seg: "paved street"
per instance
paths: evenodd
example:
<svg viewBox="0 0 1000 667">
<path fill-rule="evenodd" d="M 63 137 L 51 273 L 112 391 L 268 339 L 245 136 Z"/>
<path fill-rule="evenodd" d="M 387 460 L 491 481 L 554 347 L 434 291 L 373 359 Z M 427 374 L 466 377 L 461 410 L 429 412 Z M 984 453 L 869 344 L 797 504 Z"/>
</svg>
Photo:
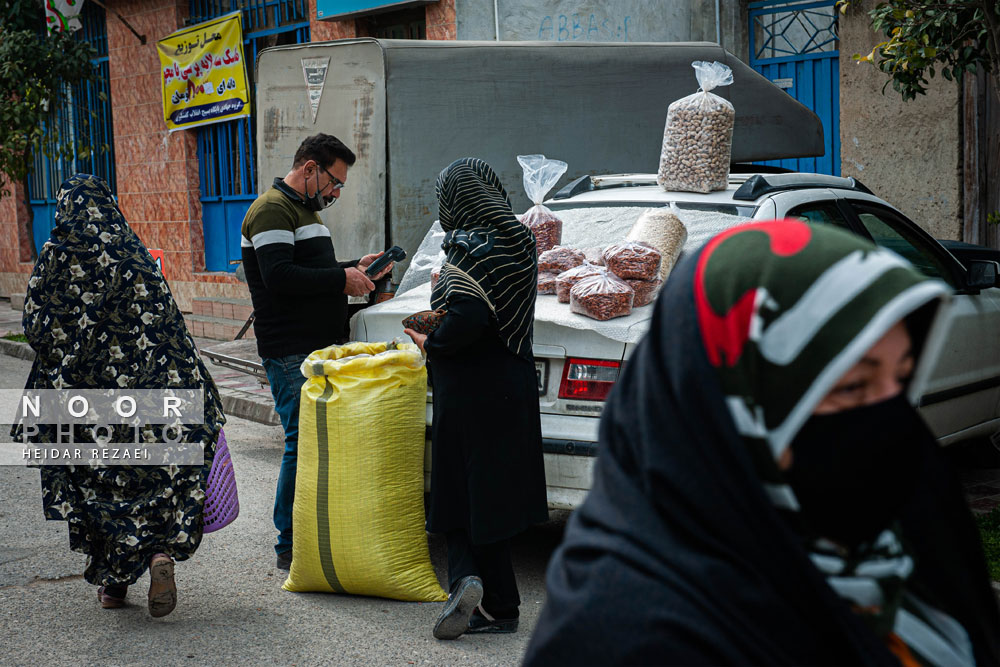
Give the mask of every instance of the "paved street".
<svg viewBox="0 0 1000 667">
<path fill-rule="evenodd" d="M 206 536 L 194 559 L 177 564 L 178 608 L 161 620 L 150 618 L 144 605 L 148 580 L 144 578 L 129 592 L 129 606 L 119 610 L 102 610 L 97 603 L 95 589 L 83 580 L 84 557 L 69 550 L 66 524 L 42 519 L 38 470 L 0 466 L 0 630 L 5 638 L 4 665 L 57 665 L 99 661 L 109 665 L 149 664 L 178 665 L 224 664 L 451 665 L 518 665 L 544 600 L 544 570 L 565 526 L 566 513 L 553 513 L 553 520 L 526 533 L 514 543 L 514 559 L 523 601 L 520 631 L 516 635 L 468 636 L 451 643 L 433 640 L 430 630 L 441 606 L 327 594 L 294 594 L 281 590 L 284 573 L 274 568 L 273 531 L 270 516 L 282 444 L 281 428 L 231 416 L 225 427 L 237 473 L 242 510 L 238 521 L 218 533 Z M 954 449 L 972 509 L 982 513 L 1000 505 L 1000 455 L 990 447 L 963 452 Z M 268 392 L 248 376 L 213 365 L 208 366 L 233 408 L 266 421 L 271 411 Z M 22 388 L 31 362 L 8 355 L 29 352 L 24 345 L 11 344 L 0 348 L 0 388 Z M 0 334 L 20 331 L 20 315 L 0 299 Z M 430 537 L 431 555 L 440 580 L 445 581 L 446 555 L 443 540 Z"/>
<path fill-rule="evenodd" d="M 4 636 L 4 665 L 101 663 L 110 665 L 148 663 L 172 665 L 255 663 L 365 665 L 451 664 L 474 665 L 511 665 L 518 664 L 544 600 L 543 571 L 564 527 L 565 514 L 527 533 L 515 542 L 514 557 L 522 598 L 521 630 L 515 635 L 467 636 L 451 643 L 433 640 L 430 630 L 442 604 L 422 604 L 328 594 L 294 594 L 281 590 L 284 573 L 274 568 L 273 535 L 270 514 L 281 451 L 282 429 L 231 417 L 225 428 L 236 468 L 242 512 L 234 524 L 205 538 L 194 559 L 177 564 L 179 599 L 176 611 L 162 619 L 151 619 L 144 607 L 148 580 L 144 578 L 129 592 L 129 607 L 104 611 L 97 603 L 95 589 L 83 580 L 84 557 L 69 550 L 66 524 L 42 519 L 38 470 L 16 467 L 0 467 L 0 631 Z M 27 361 L 0 354 L 0 388 L 21 388 L 31 364 Z M 440 579 L 444 582 L 446 558 L 443 541 L 431 538 L 431 554 Z"/>
</svg>

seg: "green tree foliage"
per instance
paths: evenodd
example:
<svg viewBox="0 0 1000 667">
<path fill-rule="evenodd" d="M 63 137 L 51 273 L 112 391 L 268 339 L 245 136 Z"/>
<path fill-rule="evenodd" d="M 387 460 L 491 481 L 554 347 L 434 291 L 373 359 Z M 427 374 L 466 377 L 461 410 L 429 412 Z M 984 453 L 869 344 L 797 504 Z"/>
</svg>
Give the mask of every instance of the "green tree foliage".
<svg viewBox="0 0 1000 667">
<path fill-rule="evenodd" d="M 984 553 L 990 573 L 990 577 L 995 581 L 1000 581 L 1000 508 L 995 508 L 987 514 L 976 517 L 976 521 L 980 530 Z"/>
<path fill-rule="evenodd" d="M 61 136 L 53 115 L 69 101 L 69 84 L 94 78 L 98 75 L 90 61 L 96 54 L 90 45 L 68 33 L 46 34 L 43 3 L 38 0 L 0 0 L 0 175 L 5 176 L 5 183 L 0 186 L 0 197 L 10 193 L 10 183 L 25 181 L 29 167 L 31 151 L 43 152 L 51 158 L 66 158 L 86 154 L 101 147 L 88 146 L 77 138 Z M 94 115 L 88 110 L 79 110 L 88 121 Z"/>
<path fill-rule="evenodd" d="M 888 38 L 875 46 L 868 55 L 854 55 L 855 60 L 871 63 L 890 77 L 888 83 L 906 100 L 912 100 L 919 94 L 925 94 L 929 78 L 933 78 L 939 68 L 944 79 L 960 81 L 965 72 L 976 72 L 979 68 L 991 74 L 996 91 L 1000 94 L 1000 0 L 890 0 L 878 3 L 869 13 L 872 28 Z M 855 0 L 841 0 L 837 3 L 842 14 L 851 6 L 861 4 Z"/>
</svg>

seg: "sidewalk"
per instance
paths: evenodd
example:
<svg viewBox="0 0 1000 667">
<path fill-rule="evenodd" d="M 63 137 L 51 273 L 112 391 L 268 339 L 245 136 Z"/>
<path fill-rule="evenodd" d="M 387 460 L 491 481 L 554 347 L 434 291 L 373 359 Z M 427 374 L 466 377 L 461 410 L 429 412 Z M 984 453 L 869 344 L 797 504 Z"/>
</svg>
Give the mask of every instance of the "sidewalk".
<svg viewBox="0 0 1000 667">
<path fill-rule="evenodd" d="M 214 364 L 207 357 L 203 357 L 208 368 L 219 389 L 226 414 L 266 425 L 280 425 L 280 421 L 275 411 L 270 390 L 251 375 Z M 1000 453 L 988 447 L 979 446 L 974 448 L 949 448 L 949 454 L 956 466 L 973 513 L 984 514 L 1000 506 Z M 21 333 L 21 311 L 10 308 L 9 300 L 0 298 L 0 353 L 27 359 L 33 359 L 33 352 L 28 345 L 3 339 L 4 335 Z M 199 350 L 225 342 L 210 339 L 194 338 Z"/>
<path fill-rule="evenodd" d="M 216 365 L 203 354 L 203 359 L 219 390 L 226 414 L 269 425 L 280 425 L 280 420 L 274 409 L 274 402 L 269 387 L 260 383 L 255 377 L 242 372 Z M 195 338 L 196 344 L 200 350 L 223 342 L 209 339 Z"/>
</svg>

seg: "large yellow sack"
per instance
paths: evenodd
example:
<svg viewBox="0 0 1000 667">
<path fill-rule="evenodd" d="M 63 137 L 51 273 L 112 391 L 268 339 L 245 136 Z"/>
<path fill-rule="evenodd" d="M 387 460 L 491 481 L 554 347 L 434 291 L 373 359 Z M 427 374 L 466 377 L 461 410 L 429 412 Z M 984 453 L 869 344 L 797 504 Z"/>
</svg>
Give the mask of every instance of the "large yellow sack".
<svg viewBox="0 0 1000 667">
<path fill-rule="evenodd" d="M 411 343 L 388 351 L 386 343 L 351 343 L 315 351 L 301 364 L 307 379 L 301 391 L 297 470 L 293 517 L 293 556 L 291 570 L 283 588 L 290 591 L 318 591 L 377 596 L 410 601 L 439 601 L 447 599 L 431 565 L 424 523 L 423 474 L 427 372 L 420 350 Z"/>
</svg>

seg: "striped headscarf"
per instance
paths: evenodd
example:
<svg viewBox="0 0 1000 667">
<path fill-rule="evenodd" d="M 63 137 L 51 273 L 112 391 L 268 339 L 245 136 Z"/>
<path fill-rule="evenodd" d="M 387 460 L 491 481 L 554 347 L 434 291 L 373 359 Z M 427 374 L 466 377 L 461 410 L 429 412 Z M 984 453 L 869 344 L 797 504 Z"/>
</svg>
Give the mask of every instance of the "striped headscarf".
<svg viewBox="0 0 1000 667">
<path fill-rule="evenodd" d="M 432 292 L 431 303 L 433 308 L 446 308 L 450 300 L 459 295 L 473 297 L 486 303 L 495 318 L 501 339 L 514 354 L 531 360 L 534 311 L 537 277 L 536 243 L 532 232 L 518 221 L 512 211 L 507 194 L 492 168 L 479 158 L 461 158 L 440 172 L 436 185 L 440 223 L 446 234 L 442 247 L 446 254 L 439 281 Z"/>
</svg>

